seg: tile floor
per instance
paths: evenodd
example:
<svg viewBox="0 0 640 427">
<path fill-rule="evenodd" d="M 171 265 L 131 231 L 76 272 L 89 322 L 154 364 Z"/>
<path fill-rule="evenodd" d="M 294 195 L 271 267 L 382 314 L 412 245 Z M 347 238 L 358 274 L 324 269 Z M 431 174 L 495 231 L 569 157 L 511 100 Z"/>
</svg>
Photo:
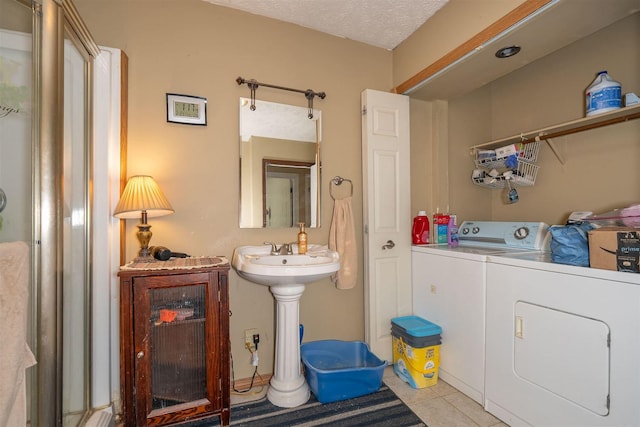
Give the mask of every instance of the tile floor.
<svg viewBox="0 0 640 427">
<path fill-rule="evenodd" d="M 484 410 L 479 404 L 440 379 L 435 386 L 421 389 L 414 389 L 395 375 L 391 366 L 385 369 L 382 380 L 430 427 L 507 427 L 501 421 Z M 261 390 L 257 387 L 255 392 L 240 395 L 232 394 L 231 399 L 232 404 L 258 399 L 266 394 L 267 385 Z"/>
<path fill-rule="evenodd" d="M 450 385 L 439 379 L 435 386 L 419 389 L 414 389 L 396 375 L 391 367 L 386 367 L 382 380 L 430 427 L 507 427 L 501 421 L 484 410 L 482 406 Z"/>
</svg>

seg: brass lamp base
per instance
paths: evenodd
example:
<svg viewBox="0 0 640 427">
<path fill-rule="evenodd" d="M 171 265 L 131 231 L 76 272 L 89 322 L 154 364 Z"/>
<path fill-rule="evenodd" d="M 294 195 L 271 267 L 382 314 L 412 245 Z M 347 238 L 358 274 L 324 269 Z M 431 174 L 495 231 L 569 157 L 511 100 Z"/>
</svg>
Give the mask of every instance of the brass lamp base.
<svg viewBox="0 0 640 427">
<path fill-rule="evenodd" d="M 138 240 L 140 244 L 140 250 L 138 256 L 134 260 L 134 262 L 155 262 L 156 260 L 151 256 L 151 252 L 149 248 L 149 243 L 152 236 L 152 232 L 150 231 L 151 225 L 147 224 L 143 216 L 143 223 L 137 224 L 138 232 L 136 233 Z"/>
</svg>

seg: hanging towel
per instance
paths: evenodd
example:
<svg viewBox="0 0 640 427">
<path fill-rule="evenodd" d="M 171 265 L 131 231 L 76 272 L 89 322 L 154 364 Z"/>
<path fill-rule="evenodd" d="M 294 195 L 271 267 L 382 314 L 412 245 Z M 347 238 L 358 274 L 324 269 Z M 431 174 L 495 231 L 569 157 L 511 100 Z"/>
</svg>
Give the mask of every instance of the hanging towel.
<svg viewBox="0 0 640 427">
<path fill-rule="evenodd" d="M 0 368 L 3 378 L 0 382 L 0 426 L 26 426 L 26 394 L 25 369 L 35 364 L 35 360 L 27 344 L 26 339 L 29 286 L 29 249 L 27 244 L 23 242 L 13 242 L 11 243 L 0 243 L 0 310 L 2 322 L 0 322 L 0 342 L 2 346 L 0 353 Z"/>
<path fill-rule="evenodd" d="M 357 277 L 357 249 L 352 209 L 351 205 L 352 197 L 345 197 L 347 198 L 335 200 L 332 220 L 329 235 L 329 248 L 337 252 L 340 256 L 341 268 L 332 276 L 332 280 L 338 289 L 350 289 L 355 286 Z"/>
</svg>

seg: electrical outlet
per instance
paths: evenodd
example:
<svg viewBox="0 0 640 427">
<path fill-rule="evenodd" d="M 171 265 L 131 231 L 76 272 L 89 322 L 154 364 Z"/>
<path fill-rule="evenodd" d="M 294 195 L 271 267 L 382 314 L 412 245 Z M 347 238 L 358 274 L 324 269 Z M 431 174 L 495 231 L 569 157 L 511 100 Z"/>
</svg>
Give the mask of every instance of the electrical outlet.
<svg viewBox="0 0 640 427">
<path fill-rule="evenodd" d="M 255 348 L 253 336 L 259 334 L 258 329 L 252 328 L 254 329 L 249 329 L 245 330 L 245 345 L 248 346 L 253 349 Z"/>
</svg>

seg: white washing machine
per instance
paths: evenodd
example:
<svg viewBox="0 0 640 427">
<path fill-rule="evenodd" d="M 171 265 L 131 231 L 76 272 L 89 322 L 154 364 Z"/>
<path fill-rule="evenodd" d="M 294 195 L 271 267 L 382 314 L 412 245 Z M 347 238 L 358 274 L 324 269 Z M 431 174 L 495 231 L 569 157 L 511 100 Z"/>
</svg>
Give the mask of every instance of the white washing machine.
<svg viewBox="0 0 640 427">
<path fill-rule="evenodd" d="M 488 222 L 466 221 L 460 226 L 459 245 L 456 249 L 444 245 L 420 245 L 412 247 L 412 269 L 413 313 L 442 327 L 439 377 L 478 402 L 484 405 L 485 329 L 486 266 L 489 255 L 542 251 L 548 248 L 548 226 L 542 223 L 524 222 Z"/>
<path fill-rule="evenodd" d="M 549 254 L 530 253 L 526 254 L 504 254 L 488 257 L 487 270 L 486 363 L 485 409 L 512 426 L 640 426 L 640 274 L 611 271 L 550 263 Z"/>
</svg>

